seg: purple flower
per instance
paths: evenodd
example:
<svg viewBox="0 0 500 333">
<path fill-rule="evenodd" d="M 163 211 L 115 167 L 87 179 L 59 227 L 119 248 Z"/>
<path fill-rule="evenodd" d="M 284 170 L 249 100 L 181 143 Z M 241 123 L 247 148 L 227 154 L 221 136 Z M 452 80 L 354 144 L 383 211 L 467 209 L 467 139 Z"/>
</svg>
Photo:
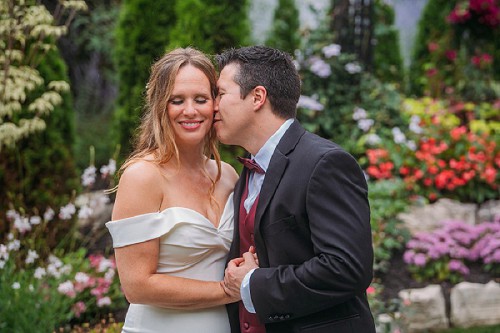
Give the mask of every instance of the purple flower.
<svg viewBox="0 0 500 333">
<path fill-rule="evenodd" d="M 309 59 L 311 72 L 312 72 L 319 77 L 324 78 L 329 77 L 331 74 L 331 66 L 320 58 L 315 56 Z"/>
<path fill-rule="evenodd" d="M 422 267 L 426 265 L 427 260 L 425 255 L 421 253 L 417 253 L 414 257 L 414 264 L 417 266 Z"/>
</svg>

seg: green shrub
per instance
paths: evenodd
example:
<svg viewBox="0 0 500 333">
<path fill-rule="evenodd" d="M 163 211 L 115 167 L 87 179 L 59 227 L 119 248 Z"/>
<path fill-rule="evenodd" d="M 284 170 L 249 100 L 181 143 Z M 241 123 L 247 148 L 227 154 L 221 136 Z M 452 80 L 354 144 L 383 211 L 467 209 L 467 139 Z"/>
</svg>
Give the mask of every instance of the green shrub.
<svg viewBox="0 0 500 333">
<path fill-rule="evenodd" d="M 143 103 L 142 99 L 149 73 L 149 69 L 153 62 L 165 53 L 165 48 L 169 41 L 169 31 L 175 24 L 176 19 L 174 9 L 175 2 L 168 0 L 151 1 L 147 0 L 127 0 L 122 3 L 116 30 L 116 47 L 114 56 L 118 75 L 118 83 L 119 91 L 117 101 L 117 107 L 114 114 L 114 123 L 112 129 L 112 133 L 115 143 L 121 145 L 121 156 L 129 155 L 133 133 L 139 123 Z"/>
<path fill-rule="evenodd" d="M 375 5 L 374 24 L 375 22 L 374 34 L 376 41 L 374 49 L 374 73 L 377 78 L 384 82 L 394 82 L 402 85 L 404 71 L 403 70 L 402 56 L 401 55 L 398 30 L 394 26 L 394 11 L 392 7 L 382 1 L 376 1 Z"/>
<path fill-rule="evenodd" d="M 294 0 L 279 0 L 278 5 L 275 10 L 274 13 L 273 23 L 268 38 L 264 44 L 287 52 L 293 55 L 295 50 L 299 49 L 301 40 L 300 39 L 300 31 L 299 13 Z"/>
</svg>

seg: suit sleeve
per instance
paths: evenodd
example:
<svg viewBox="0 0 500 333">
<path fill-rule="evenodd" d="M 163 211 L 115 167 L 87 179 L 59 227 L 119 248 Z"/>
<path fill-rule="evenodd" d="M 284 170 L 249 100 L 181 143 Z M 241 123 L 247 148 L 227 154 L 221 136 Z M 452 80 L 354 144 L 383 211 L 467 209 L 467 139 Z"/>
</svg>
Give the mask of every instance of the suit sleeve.
<svg viewBox="0 0 500 333">
<path fill-rule="evenodd" d="M 285 265 L 255 270 L 250 281 L 251 297 L 259 318 L 265 323 L 271 322 L 276 314 L 283 315 L 289 319 L 305 316 L 337 305 L 365 292 L 372 279 L 373 254 L 370 223 L 370 212 L 367 194 L 367 185 L 362 171 L 352 156 L 340 149 L 328 151 L 317 163 L 310 177 L 306 197 L 306 207 L 314 253 L 314 257 L 299 265 Z"/>
</svg>

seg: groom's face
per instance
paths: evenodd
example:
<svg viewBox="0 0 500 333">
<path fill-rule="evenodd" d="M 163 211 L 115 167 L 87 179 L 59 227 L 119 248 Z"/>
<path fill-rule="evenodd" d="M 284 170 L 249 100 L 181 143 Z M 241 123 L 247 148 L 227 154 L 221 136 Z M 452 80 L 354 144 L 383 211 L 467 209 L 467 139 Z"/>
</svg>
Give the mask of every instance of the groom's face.
<svg viewBox="0 0 500 333">
<path fill-rule="evenodd" d="M 249 130 L 250 121 L 253 114 L 250 93 L 245 98 L 241 98 L 240 86 L 234 81 L 234 77 L 238 72 L 239 68 L 239 64 L 229 64 L 224 67 L 219 76 L 218 85 L 219 94 L 216 100 L 215 106 L 214 125 L 219 139 L 223 144 L 245 146 Z"/>
</svg>

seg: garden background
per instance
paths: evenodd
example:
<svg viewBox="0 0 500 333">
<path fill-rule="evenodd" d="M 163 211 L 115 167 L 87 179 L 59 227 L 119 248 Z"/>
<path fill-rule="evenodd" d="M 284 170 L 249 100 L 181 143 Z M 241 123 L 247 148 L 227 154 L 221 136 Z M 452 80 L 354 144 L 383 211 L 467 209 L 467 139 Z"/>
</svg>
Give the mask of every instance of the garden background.
<svg viewBox="0 0 500 333">
<path fill-rule="evenodd" d="M 111 0 L 63 1 L 8 0 L 0 2 L 0 257 L 0 332 L 118 332 L 127 304 L 121 292 L 108 233 L 104 227 L 114 196 L 102 193 L 116 184 L 115 171 L 130 150 L 131 137 L 140 117 L 144 88 L 152 62 L 172 47 L 192 45 L 212 55 L 229 47 L 260 43 L 284 49 L 293 55 L 304 84 L 297 117 L 307 129 L 341 145 L 356 157 L 366 173 L 369 185 L 375 260 L 375 278 L 367 291 L 379 332 L 404 332 L 405 328 L 398 318 L 402 305 L 394 296 L 394 273 L 422 286 L 433 282 L 450 285 L 479 276 L 500 283 L 500 215 L 473 227 L 457 220 L 425 234 L 411 234 L 399 216 L 413 207 L 430 205 L 444 198 L 479 205 L 500 200 L 499 182 L 500 152 L 500 0 L 327 0 L 323 1 L 207 0 Z M 241 152 L 238 148 L 221 146 L 223 159 L 231 164 Z M 457 332 L 500 332 L 500 325 Z M 412 7 L 411 20 L 396 16 Z M 380 322 L 381 315 L 391 316 L 390 326 Z M 395 23 L 407 29 L 399 31 Z"/>
</svg>

